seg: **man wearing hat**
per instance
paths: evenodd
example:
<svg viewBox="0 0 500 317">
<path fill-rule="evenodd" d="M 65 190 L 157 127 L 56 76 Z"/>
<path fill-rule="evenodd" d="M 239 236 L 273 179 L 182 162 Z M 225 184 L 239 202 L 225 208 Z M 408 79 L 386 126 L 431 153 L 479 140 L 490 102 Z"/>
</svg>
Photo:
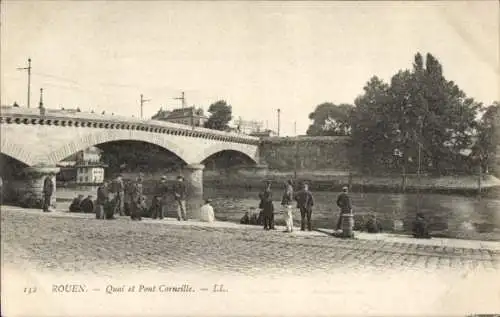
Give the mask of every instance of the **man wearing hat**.
<svg viewBox="0 0 500 317">
<path fill-rule="evenodd" d="M 125 215 L 124 214 L 124 204 L 125 188 L 121 173 L 120 175 L 119 173 L 113 182 L 113 191 L 116 195 L 116 202 L 115 211 L 121 216 Z"/>
<path fill-rule="evenodd" d="M 184 179 L 182 176 L 178 176 L 176 182 L 173 187 L 174 198 L 176 202 L 177 206 L 178 221 L 184 220 L 187 221 L 186 202 L 187 191 L 185 186 Z"/>
<path fill-rule="evenodd" d="M 304 183 L 301 190 L 296 193 L 295 198 L 297 202 L 297 207 L 299 208 L 301 215 L 301 231 L 305 231 L 306 225 L 306 219 L 307 221 L 307 227 L 308 231 L 312 230 L 311 218 L 312 216 L 312 208 L 314 205 L 314 199 L 312 194 L 309 190 L 309 187 L 307 183 Z"/>
<path fill-rule="evenodd" d="M 157 187 L 157 192 L 155 198 L 159 200 L 159 204 L 157 212 L 159 214 L 157 215 L 155 214 L 151 216 L 154 220 L 158 215 L 161 220 L 162 219 L 166 216 L 167 212 L 167 196 L 168 190 L 167 177 L 164 175 L 162 175 Z"/>
<path fill-rule="evenodd" d="M 105 207 L 108 202 L 109 198 L 108 185 L 108 181 L 104 180 L 102 184 L 97 190 L 96 209 L 96 218 L 99 219 L 105 219 Z"/>
<path fill-rule="evenodd" d="M 141 215 L 144 201 L 143 196 L 143 183 L 142 185 L 143 180 L 142 173 L 140 173 L 140 175 L 136 178 L 136 182 L 133 185 L 131 195 L 131 219 L 134 220 L 139 219 Z"/>
<path fill-rule="evenodd" d="M 345 186 L 342 189 L 342 193 L 340 193 L 337 199 L 337 205 L 340 209 L 340 214 L 337 222 L 336 229 L 336 230 L 340 230 L 341 229 L 342 219 L 342 215 L 351 213 L 352 209 L 351 199 L 350 198 L 348 194 L 348 188 L 349 187 Z"/>
</svg>

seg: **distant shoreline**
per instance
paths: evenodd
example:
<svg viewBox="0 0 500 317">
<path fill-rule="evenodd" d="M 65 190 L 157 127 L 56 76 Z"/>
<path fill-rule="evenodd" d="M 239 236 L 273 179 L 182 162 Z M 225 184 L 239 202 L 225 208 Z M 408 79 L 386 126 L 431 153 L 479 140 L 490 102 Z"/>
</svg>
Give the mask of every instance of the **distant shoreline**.
<svg viewBox="0 0 500 317">
<path fill-rule="evenodd" d="M 321 171 L 313 172 L 301 172 L 297 173 L 297 181 L 300 182 L 304 181 L 310 183 L 311 188 L 318 191 L 339 190 L 344 186 L 350 186 L 351 190 L 355 191 L 372 192 L 384 192 L 399 193 L 403 192 L 402 183 L 402 176 L 398 175 L 378 176 L 349 175 L 349 173 L 343 172 Z M 418 177 L 412 175 L 406 178 L 405 193 L 415 193 L 419 192 L 470 195 L 476 195 L 478 192 L 478 177 L 469 175 L 463 176 L 448 176 L 438 177 L 422 176 L 419 182 Z M 255 187 L 260 188 L 266 179 L 279 186 L 290 179 L 294 179 L 294 172 L 267 171 L 262 173 L 243 172 L 239 171 L 226 173 L 221 173 L 217 171 L 206 171 L 204 174 L 204 184 L 219 187 Z M 498 197 L 500 198 L 500 180 L 492 175 L 484 175 L 481 180 L 481 193 L 499 193 Z"/>
<path fill-rule="evenodd" d="M 309 183 L 313 191 L 338 191 L 344 186 L 349 185 L 352 191 L 359 192 L 373 192 L 402 193 L 402 177 L 398 175 L 374 176 L 355 175 L 349 176 L 349 172 L 327 171 L 301 171 L 297 173 L 297 182 L 305 181 Z M 272 182 L 273 186 L 279 186 L 288 180 L 294 179 L 294 172 L 289 172 L 266 170 L 257 172 L 250 170 L 205 170 L 203 178 L 204 185 L 219 188 L 260 189 L 264 181 L 268 180 Z M 434 177 L 423 175 L 420 180 L 414 175 L 406 177 L 405 193 L 419 193 L 455 194 L 469 196 L 478 194 L 478 176 L 470 175 Z M 500 180 L 492 175 L 483 175 L 481 182 L 481 193 L 490 197 L 500 197 Z M 179 173 L 175 172 L 165 173 L 159 172 L 155 173 L 144 173 L 143 178 L 146 183 L 158 180 L 162 174 L 167 176 L 167 180 L 173 182 Z M 124 179 L 135 179 L 140 173 L 129 172 L 123 173 Z M 64 187 L 70 188 L 80 186 L 72 183 L 67 183 Z"/>
</svg>

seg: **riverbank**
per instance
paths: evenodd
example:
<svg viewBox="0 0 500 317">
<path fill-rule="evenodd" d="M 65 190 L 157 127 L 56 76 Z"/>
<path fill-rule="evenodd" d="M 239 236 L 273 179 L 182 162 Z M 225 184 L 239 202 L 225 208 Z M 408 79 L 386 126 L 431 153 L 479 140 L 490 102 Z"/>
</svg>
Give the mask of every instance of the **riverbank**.
<svg viewBox="0 0 500 317">
<path fill-rule="evenodd" d="M 304 181 L 310 183 L 312 190 L 319 191 L 333 190 L 337 191 L 347 184 L 353 191 L 374 192 L 403 192 L 403 177 L 399 175 L 373 176 L 354 174 L 346 172 L 326 170 L 312 171 L 298 171 L 296 174 L 292 171 L 237 169 L 227 170 L 204 170 L 204 183 L 221 187 L 262 187 L 263 181 L 269 180 L 276 184 L 282 184 L 288 180 L 295 179 L 299 182 Z M 450 176 L 434 177 L 423 174 L 420 178 L 415 175 L 409 175 L 405 178 L 404 187 L 405 192 L 424 192 L 454 194 L 477 194 L 479 187 L 479 177 L 472 175 Z M 483 175 L 480 184 L 482 193 L 500 193 L 500 180 L 492 175 Z"/>
<path fill-rule="evenodd" d="M 423 248 L 431 248 L 425 252 L 431 252 L 431 250 L 444 252 L 451 251 L 454 255 L 453 249 L 458 248 L 476 250 L 482 250 L 490 252 L 495 259 L 500 255 L 500 241 L 490 241 L 459 239 L 443 238 L 438 237 L 429 239 L 416 239 L 411 236 L 406 234 L 386 233 L 376 233 L 372 234 L 364 232 L 355 231 L 355 237 L 352 241 L 360 240 L 368 243 L 375 242 L 373 243 L 383 242 L 400 246 L 417 245 Z M 195 219 L 191 219 L 185 222 L 172 217 L 168 217 L 161 220 L 155 220 L 148 218 L 143 218 L 142 223 L 163 226 L 173 226 L 186 229 L 191 228 L 222 230 L 230 232 L 240 232 L 247 231 L 253 233 L 263 231 L 261 226 L 247 225 L 240 224 L 222 221 L 216 221 L 211 223 L 205 222 Z M 71 213 L 59 208 L 49 213 L 44 213 L 36 209 L 29 209 L 5 205 L 1 205 L 0 210 L 4 213 L 10 213 L 14 212 L 43 217 L 79 219 L 95 220 L 95 214 Z M 341 238 L 336 238 L 332 237 L 333 230 L 329 228 L 316 228 L 312 231 L 301 231 L 297 227 L 293 233 L 284 233 L 285 226 L 276 225 L 276 231 L 272 231 L 273 235 L 279 235 L 285 238 L 286 236 L 307 237 L 323 237 L 327 236 L 334 240 L 345 241 L 349 241 L 350 239 L 345 240 Z M 125 221 L 131 221 L 127 216 L 119 216 L 115 221 L 119 224 Z M 478 259 L 487 259 L 480 256 L 483 253 L 478 253 Z M 114 223 L 111 219 L 108 223 Z"/>
</svg>

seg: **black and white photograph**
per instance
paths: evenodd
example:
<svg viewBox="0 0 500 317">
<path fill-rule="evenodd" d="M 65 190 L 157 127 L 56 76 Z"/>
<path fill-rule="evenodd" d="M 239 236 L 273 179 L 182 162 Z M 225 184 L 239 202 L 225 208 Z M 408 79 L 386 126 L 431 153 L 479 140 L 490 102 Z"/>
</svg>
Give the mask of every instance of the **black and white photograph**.
<svg viewBox="0 0 500 317">
<path fill-rule="evenodd" d="M 492 0 L 460 1 L 243 1 L 5 0 L 0 2 L 0 130 L 1 316 L 500 316 L 500 2 Z"/>
</svg>

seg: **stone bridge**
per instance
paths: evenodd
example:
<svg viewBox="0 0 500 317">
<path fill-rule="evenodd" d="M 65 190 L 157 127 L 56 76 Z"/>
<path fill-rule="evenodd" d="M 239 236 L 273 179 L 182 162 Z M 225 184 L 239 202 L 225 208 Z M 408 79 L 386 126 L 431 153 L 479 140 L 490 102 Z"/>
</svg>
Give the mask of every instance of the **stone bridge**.
<svg viewBox="0 0 500 317">
<path fill-rule="evenodd" d="M 156 145 L 173 153 L 186 163 L 183 170 L 187 180 L 191 185 L 191 196 L 201 199 L 202 191 L 202 162 L 208 157 L 216 153 L 229 150 L 243 153 L 255 163 L 259 163 L 259 139 L 242 134 L 230 133 L 160 121 L 148 120 L 141 120 L 133 118 L 71 111 L 44 109 L 33 109 L 6 107 L 2 107 L 0 115 L 1 139 L 0 149 L 2 154 L 6 155 L 26 165 L 23 178 L 29 183 L 23 185 L 24 189 L 37 197 L 41 198 L 41 187 L 45 178 L 49 175 L 55 176 L 58 171 L 56 164 L 65 158 L 89 147 L 109 142 L 124 141 L 138 141 Z"/>
</svg>

